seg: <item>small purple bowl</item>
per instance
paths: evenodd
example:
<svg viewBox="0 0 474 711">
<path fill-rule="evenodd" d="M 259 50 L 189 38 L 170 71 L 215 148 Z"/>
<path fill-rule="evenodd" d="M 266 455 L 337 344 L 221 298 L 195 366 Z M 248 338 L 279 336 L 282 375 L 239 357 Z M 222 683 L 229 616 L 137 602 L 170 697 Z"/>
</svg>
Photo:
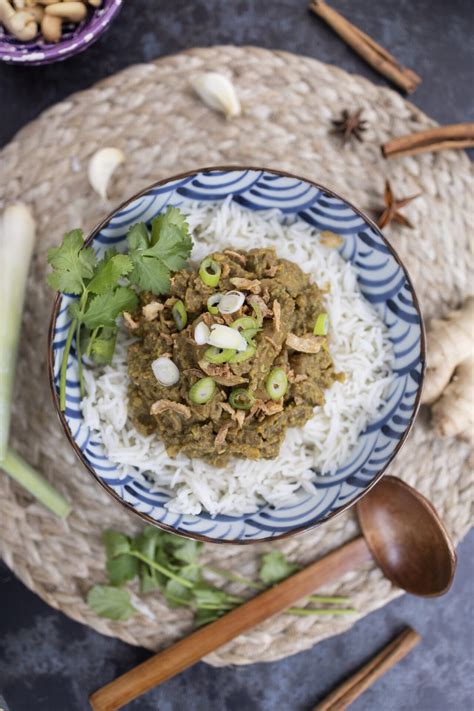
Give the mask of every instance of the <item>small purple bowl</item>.
<svg viewBox="0 0 474 711">
<path fill-rule="evenodd" d="M 64 60 L 86 49 L 103 34 L 120 9 L 123 0 L 103 0 L 102 6 L 97 9 L 90 7 L 87 18 L 77 25 L 69 24 L 65 25 L 62 40 L 57 43 L 45 43 L 40 35 L 30 42 L 22 42 L 16 39 L 0 25 L 0 60 L 11 64 L 32 65 L 41 65 Z"/>
</svg>

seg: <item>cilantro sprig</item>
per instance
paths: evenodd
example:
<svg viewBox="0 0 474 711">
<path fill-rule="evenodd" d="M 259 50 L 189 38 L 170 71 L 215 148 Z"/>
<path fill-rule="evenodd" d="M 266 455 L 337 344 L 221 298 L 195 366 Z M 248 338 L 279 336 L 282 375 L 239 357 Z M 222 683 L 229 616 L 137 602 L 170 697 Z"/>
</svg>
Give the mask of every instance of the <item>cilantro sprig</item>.
<svg viewBox="0 0 474 711">
<path fill-rule="evenodd" d="M 132 598 L 125 585 L 138 577 L 140 594 L 145 594 L 160 591 L 170 608 L 185 607 L 194 611 L 194 625 L 198 627 L 213 621 L 244 602 L 246 598 L 217 587 L 205 576 L 212 574 L 246 587 L 262 591 L 297 572 L 301 566 L 289 562 L 280 550 L 262 555 L 258 581 L 253 581 L 232 572 L 207 566 L 199 560 L 204 548 L 202 543 L 176 536 L 153 527 L 148 527 L 134 539 L 114 530 L 105 531 L 103 535 L 107 555 L 106 569 L 109 585 L 96 585 L 88 592 L 87 603 L 98 615 L 117 620 L 126 620 L 137 612 L 132 603 Z M 353 608 L 329 607 L 322 608 L 302 607 L 288 608 L 287 613 L 295 615 L 337 615 L 354 613 Z M 309 596 L 309 601 L 331 605 L 348 603 L 347 597 Z"/>
<path fill-rule="evenodd" d="M 48 284 L 57 291 L 78 297 L 69 307 L 71 322 L 67 335 L 61 367 L 59 392 L 60 406 L 63 411 L 66 405 L 66 385 L 67 363 L 74 339 L 78 362 L 81 396 L 84 395 L 82 360 L 84 354 L 98 364 L 111 363 L 114 354 L 117 330 L 117 318 L 125 311 L 134 311 L 138 304 L 137 292 L 146 290 L 158 295 L 168 293 L 170 286 L 171 273 L 182 268 L 191 254 L 192 242 L 184 215 L 176 208 L 171 207 L 151 221 L 151 231 L 144 222 L 132 226 L 127 234 L 128 254 L 120 254 L 114 249 L 108 249 L 99 261 L 92 247 L 85 247 L 82 229 L 76 229 L 65 234 L 62 245 L 48 250 L 48 261 L 53 270 L 47 277 Z"/>
</svg>

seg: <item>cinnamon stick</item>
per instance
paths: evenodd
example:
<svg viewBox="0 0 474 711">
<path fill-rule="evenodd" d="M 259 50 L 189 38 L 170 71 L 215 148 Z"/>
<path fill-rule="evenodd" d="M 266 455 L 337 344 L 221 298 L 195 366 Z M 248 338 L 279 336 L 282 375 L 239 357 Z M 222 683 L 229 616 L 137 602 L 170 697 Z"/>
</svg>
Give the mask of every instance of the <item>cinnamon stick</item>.
<svg viewBox="0 0 474 711">
<path fill-rule="evenodd" d="M 322 0 L 313 0 L 310 6 L 310 10 L 323 20 L 357 53 L 370 65 L 381 74 L 408 93 L 413 92 L 421 81 L 421 77 L 414 72 L 397 61 L 395 57 L 377 43 L 370 37 L 330 7 Z"/>
<path fill-rule="evenodd" d="M 333 691 L 321 702 L 314 707 L 313 711 L 343 711 L 377 680 L 381 676 L 405 656 L 418 644 L 421 639 L 417 632 L 408 627 L 365 665 Z"/>
<path fill-rule="evenodd" d="M 438 127 L 407 135 L 402 136 L 391 140 L 382 145 L 381 150 L 385 158 L 390 158 L 420 154 L 426 152 L 436 152 L 447 149 L 457 149 L 474 147 L 474 123 L 461 123 Z"/>
</svg>

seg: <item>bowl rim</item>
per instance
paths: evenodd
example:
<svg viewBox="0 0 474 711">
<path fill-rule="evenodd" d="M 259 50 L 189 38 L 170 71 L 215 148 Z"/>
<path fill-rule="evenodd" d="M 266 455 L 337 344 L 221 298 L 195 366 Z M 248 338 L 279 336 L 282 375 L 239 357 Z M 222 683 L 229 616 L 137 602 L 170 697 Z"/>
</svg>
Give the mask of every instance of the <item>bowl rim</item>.
<svg viewBox="0 0 474 711">
<path fill-rule="evenodd" d="M 263 172 L 282 177 L 286 177 L 305 182 L 329 195 L 342 201 L 352 209 L 380 236 L 403 271 L 412 293 L 413 303 L 419 317 L 420 337 L 420 360 L 421 364 L 420 381 L 409 423 L 387 462 L 370 483 L 351 501 L 331 512 L 324 520 L 294 528 L 279 535 L 256 539 L 238 540 L 219 539 L 204 535 L 175 529 L 167 524 L 157 521 L 147 514 L 139 511 L 130 503 L 124 500 L 112 489 L 105 484 L 89 464 L 73 438 L 65 416 L 59 406 L 59 400 L 54 381 L 54 352 L 52 346 L 56 321 L 63 296 L 60 292 L 56 294 L 50 319 L 47 343 L 48 379 L 55 409 L 67 438 L 76 455 L 98 484 L 124 507 L 138 516 L 146 523 L 173 534 L 207 543 L 227 545 L 249 545 L 259 543 L 271 543 L 308 532 L 322 525 L 356 505 L 382 478 L 401 449 L 412 429 L 420 408 L 426 368 L 426 337 L 424 320 L 419 301 L 408 271 L 395 249 L 373 220 L 338 193 L 311 179 L 278 169 L 244 165 L 216 165 L 193 169 L 155 181 L 118 205 L 99 223 L 92 229 L 84 242 L 84 246 L 89 246 L 98 234 L 110 221 L 117 212 L 155 188 L 201 173 L 216 171 L 228 172 L 233 171 L 248 171 Z"/>
<path fill-rule="evenodd" d="M 61 40 L 57 43 L 50 43 L 39 49 L 31 49 L 31 54 L 35 55 L 39 52 L 44 53 L 43 57 L 30 60 L 23 58 L 29 56 L 30 52 L 23 54 L 6 52 L 2 44 L 2 40 L 5 35 L 0 36 L 0 60 L 8 65 L 31 66 L 41 66 L 63 61 L 84 51 L 102 36 L 116 17 L 122 6 L 124 0 L 110 0 L 110 4 L 97 8 L 92 8 L 93 12 L 74 38 Z M 91 28 L 91 24 L 99 17 L 95 14 L 97 10 L 104 10 L 99 18 L 104 18 L 104 23 L 98 24 L 95 28 Z M 29 43 L 20 41 L 16 46 L 19 50 L 27 48 Z M 73 42 L 66 50 L 60 51 L 66 42 Z M 10 32 L 6 36 L 11 37 Z"/>
</svg>

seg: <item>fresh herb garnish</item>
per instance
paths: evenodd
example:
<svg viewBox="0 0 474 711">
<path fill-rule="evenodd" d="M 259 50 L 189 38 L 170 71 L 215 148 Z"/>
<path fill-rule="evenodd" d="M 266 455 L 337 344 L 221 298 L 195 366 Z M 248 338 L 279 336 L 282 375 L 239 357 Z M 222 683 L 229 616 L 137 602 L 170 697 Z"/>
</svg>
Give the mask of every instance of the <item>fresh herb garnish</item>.
<svg viewBox="0 0 474 711">
<path fill-rule="evenodd" d="M 267 586 L 275 584 L 283 580 L 299 570 L 300 566 L 296 564 L 292 564 L 287 561 L 284 555 L 281 551 L 276 551 L 266 554 L 262 558 L 262 564 L 259 573 L 259 578 Z"/>
<path fill-rule="evenodd" d="M 66 340 L 60 375 L 59 399 L 61 410 L 66 408 L 66 379 L 67 363 L 74 335 L 78 362 L 81 397 L 84 393 L 82 369 L 82 358 L 83 352 L 97 364 L 110 363 L 114 354 L 117 330 L 117 318 L 125 311 L 133 312 L 138 306 L 137 290 L 146 290 L 158 295 L 168 292 L 170 286 L 171 272 L 181 269 L 190 255 L 192 247 L 192 241 L 184 215 L 176 208 L 170 207 L 167 211 L 152 220 L 150 233 L 145 223 L 133 224 L 127 235 L 129 254 L 118 254 L 115 249 L 108 249 L 99 262 L 92 247 L 85 247 L 82 230 L 75 229 L 65 235 L 61 246 L 48 250 L 48 261 L 54 270 L 47 276 L 48 283 L 54 290 L 79 297 L 69 306 L 69 313 L 72 319 Z"/>
<path fill-rule="evenodd" d="M 127 620 L 135 614 L 136 610 L 132 605 L 129 592 L 124 589 L 112 586 L 96 585 L 88 593 L 87 600 L 89 607 L 99 615 L 114 620 Z"/>
<path fill-rule="evenodd" d="M 92 588 L 87 599 L 89 605 L 97 614 L 115 619 L 127 619 L 133 612 L 130 595 L 122 586 L 138 576 L 140 593 L 145 594 L 159 589 L 170 608 L 187 607 L 194 611 L 194 624 L 198 627 L 213 621 L 246 601 L 243 596 L 230 593 L 211 584 L 205 577 L 206 573 L 216 575 L 249 588 L 260 590 L 277 583 L 296 572 L 301 567 L 287 561 L 283 553 L 279 551 L 268 553 L 262 556 L 258 583 L 234 573 L 208 566 L 200 562 L 199 558 L 203 548 L 202 543 L 176 536 L 148 526 L 141 534 L 133 539 L 117 531 L 107 530 L 103 536 L 107 557 L 106 567 L 109 585 L 97 585 Z M 295 607 L 287 609 L 288 613 L 298 615 L 337 614 L 348 614 L 356 612 L 351 608 L 304 608 Z M 310 596 L 310 602 L 333 604 L 347 602 L 347 598 Z"/>
</svg>

